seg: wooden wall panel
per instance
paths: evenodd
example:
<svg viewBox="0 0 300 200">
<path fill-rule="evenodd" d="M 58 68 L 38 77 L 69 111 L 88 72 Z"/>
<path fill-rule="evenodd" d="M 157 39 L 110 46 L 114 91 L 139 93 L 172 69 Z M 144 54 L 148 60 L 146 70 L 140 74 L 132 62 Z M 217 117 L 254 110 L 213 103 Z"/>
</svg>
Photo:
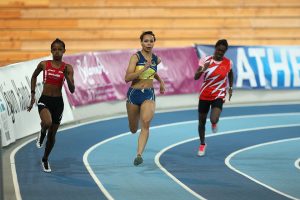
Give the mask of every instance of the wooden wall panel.
<svg viewBox="0 0 300 200">
<path fill-rule="evenodd" d="M 294 0 L 216 0 L 212 1 L 200 0 L 175 1 L 171 0 L 151 0 L 147 2 L 138 0 L 55 0 L 0 0 L 0 65 L 27 60 L 48 55 L 51 42 L 56 38 L 62 38 L 66 43 L 67 53 L 74 53 L 90 51 L 121 49 L 139 48 L 139 34 L 145 30 L 153 30 L 157 37 L 156 47 L 176 47 L 192 45 L 196 43 L 203 44 L 214 44 L 219 38 L 227 38 L 230 45 L 300 45 L 300 0 Z"/>
<path fill-rule="evenodd" d="M 285 28 L 283 32 L 281 28 L 260 28 L 254 29 L 248 28 L 242 29 L 238 28 L 228 29 L 222 29 L 220 30 L 212 28 L 207 28 L 205 29 L 152 29 L 158 37 L 158 41 L 166 39 L 175 39 L 179 40 L 184 39 L 194 39 L 217 38 L 228 38 L 245 39 L 254 38 L 259 40 L 270 39 L 287 39 L 291 38 L 296 39 L 300 39 L 300 28 Z M 86 40 L 135 40 L 139 41 L 139 36 L 143 31 L 134 31 L 130 29 L 117 30 L 115 29 L 110 30 L 104 29 L 87 30 L 38 30 L 34 31 L 30 30 L 8 30 L 0 31 L 0 43 L 3 41 L 7 42 L 22 41 L 44 41 L 48 42 L 54 40 L 56 37 L 65 40 L 73 40 L 77 41 Z"/>
<path fill-rule="evenodd" d="M 1 0 L 0 3 L 0 7 L 16 7 L 20 8 L 25 7 L 48 7 L 51 0 Z"/>
<path fill-rule="evenodd" d="M 213 28 L 217 29 L 232 28 L 280 28 L 300 28 L 300 18 L 218 18 L 214 19 L 208 18 L 182 19 L 178 19 L 174 18 L 170 19 L 153 19 L 149 18 L 149 19 L 82 19 L 36 19 L 4 20 L 0 20 L 0 30 L 7 29 L 50 29 L 48 30 L 54 29 L 59 30 L 70 29 L 74 30 L 83 29 L 88 30 L 97 28 L 110 29 L 116 29 L 120 30 L 125 29 L 132 29 L 133 31 L 137 31 L 157 28 L 176 29 L 181 29 L 192 28 L 196 29 Z"/>
<path fill-rule="evenodd" d="M 215 0 L 211 1 L 203 0 L 191 0 L 179 1 L 169 0 L 155 0 L 147 1 L 135 0 L 107 0 L 103 1 L 95 0 L 64 0 L 63 3 L 59 0 L 51 0 L 49 6 L 52 7 L 62 6 L 73 7 L 187 7 L 191 8 L 198 7 L 261 7 L 259 6 L 266 7 L 287 7 L 300 6 L 299 0 Z"/>
<path fill-rule="evenodd" d="M 244 18 L 278 17 L 300 17 L 300 8 L 266 8 L 262 7 L 252 8 L 185 8 L 136 8 L 130 8 L 126 9 L 122 8 L 52 8 L 50 13 L 48 8 L 0 8 L 0 17 L 8 19 L 57 19 L 107 19 L 115 19 L 122 18 L 120 19 L 137 18 L 158 18 L 162 19 L 175 18 L 180 18 L 184 19 L 191 18 L 231 18 L 235 18 L 239 17 Z"/>
</svg>

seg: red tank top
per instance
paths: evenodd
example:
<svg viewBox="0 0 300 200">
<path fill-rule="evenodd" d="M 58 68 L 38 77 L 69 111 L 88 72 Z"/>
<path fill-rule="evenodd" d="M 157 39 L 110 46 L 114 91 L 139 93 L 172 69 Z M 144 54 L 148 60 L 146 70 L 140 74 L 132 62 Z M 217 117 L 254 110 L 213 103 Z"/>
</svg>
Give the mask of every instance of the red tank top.
<svg viewBox="0 0 300 200">
<path fill-rule="evenodd" d="M 218 62 L 219 61 L 213 61 L 212 56 L 208 56 L 200 60 L 201 64 L 200 63 L 201 66 L 205 65 L 201 63 L 203 63 L 207 61 L 211 62 L 208 68 L 204 73 L 204 80 L 201 86 L 199 98 L 202 100 L 214 100 L 218 98 L 224 99 L 226 95 L 227 80 L 228 74 L 232 67 L 232 62 L 229 58 L 223 57 L 223 60 Z"/>
<path fill-rule="evenodd" d="M 50 60 L 47 60 L 46 63 L 46 67 L 43 73 L 43 80 L 44 84 L 49 84 L 58 86 L 62 87 L 65 78 L 64 75 L 64 70 L 66 66 L 66 65 L 63 61 L 59 68 L 53 68 Z"/>
</svg>

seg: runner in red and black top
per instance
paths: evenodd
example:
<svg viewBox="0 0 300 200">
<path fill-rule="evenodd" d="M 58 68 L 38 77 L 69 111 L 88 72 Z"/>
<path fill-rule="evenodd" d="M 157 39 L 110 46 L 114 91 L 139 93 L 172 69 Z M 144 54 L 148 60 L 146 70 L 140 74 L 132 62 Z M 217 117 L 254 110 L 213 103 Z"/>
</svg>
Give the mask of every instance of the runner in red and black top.
<svg viewBox="0 0 300 200">
<path fill-rule="evenodd" d="M 66 79 L 70 92 L 74 94 L 75 88 L 73 76 L 73 67 L 70 65 L 63 62 L 62 61 L 63 54 L 65 53 L 65 46 L 64 42 L 57 38 L 51 45 L 51 52 L 54 60 L 49 60 L 40 62 L 37 67 L 33 73 L 31 80 L 31 101 L 27 111 L 31 110 L 33 105 L 35 102 L 35 90 L 37 78 L 41 71 L 43 71 L 43 89 L 42 94 L 38 102 L 38 107 L 39 113 L 41 120 L 41 130 L 39 133 L 36 143 L 37 147 L 40 148 L 42 147 L 44 139 L 47 133 L 47 140 L 43 158 L 42 159 L 42 167 L 45 172 L 51 172 L 51 169 L 48 160 L 49 155 L 55 143 L 55 136 L 61 121 L 63 112 L 64 106 L 62 95 L 62 87 L 65 79 Z"/>
<path fill-rule="evenodd" d="M 200 140 L 200 144 L 198 152 L 198 156 L 202 156 L 205 155 L 205 151 L 207 146 L 205 142 L 205 127 L 207 115 L 211 106 L 210 120 L 212 125 L 212 132 L 217 132 L 217 125 L 222 109 L 224 101 L 225 103 L 226 89 L 228 85 L 229 87 L 228 91 L 229 95 L 229 102 L 232 95 L 233 78 L 232 65 L 232 61 L 224 56 L 224 55 L 228 48 L 227 40 L 223 39 L 218 41 L 215 45 L 215 50 L 214 55 L 205 57 L 199 60 L 199 67 L 196 72 L 194 78 L 197 81 L 203 73 L 204 77 L 204 81 L 201 86 L 200 91 L 198 109 L 199 122 L 198 127 L 198 131 Z"/>
</svg>

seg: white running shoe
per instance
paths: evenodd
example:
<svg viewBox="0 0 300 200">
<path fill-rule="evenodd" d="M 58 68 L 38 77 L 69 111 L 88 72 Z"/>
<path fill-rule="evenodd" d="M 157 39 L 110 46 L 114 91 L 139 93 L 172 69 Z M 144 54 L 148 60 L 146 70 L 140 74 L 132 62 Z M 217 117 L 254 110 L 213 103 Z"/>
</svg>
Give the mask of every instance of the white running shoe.
<svg viewBox="0 0 300 200">
<path fill-rule="evenodd" d="M 36 141 L 36 147 L 38 148 L 42 148 L 44 139 L 46 136 L 46 130 L 45 133 L 42 133 L 42 129 L 38 134 Z"/>
<path fill-rule="evenodd" d="M 212 133 L 217 133 L 218 132 L 218 128 L 217 124 L 211 124 Z"/>
<path fill-rule="evenodd" d="M 44 162 L 42 159 L 41 164 L 44 172 L 48 173 L 52 172 L 51 171 L 50 165 L 48 161 Z"/>
</svg>

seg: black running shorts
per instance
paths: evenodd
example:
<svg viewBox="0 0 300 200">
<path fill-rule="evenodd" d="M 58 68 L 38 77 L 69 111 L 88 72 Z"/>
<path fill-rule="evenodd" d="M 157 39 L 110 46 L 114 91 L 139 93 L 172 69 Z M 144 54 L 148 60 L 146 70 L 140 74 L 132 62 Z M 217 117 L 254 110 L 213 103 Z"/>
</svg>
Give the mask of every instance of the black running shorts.
<svg viewBox="0 0 300 200">
<path fill-rule="evenodd" d="M 199 100 L 198 107 L 198 112 L 201 113 L 208 113 L 211 106 L 211 108 L 217 107 L 221 109 L 222 111 L 223 103 L 224 103 L 223 99 L 219 98 L 211 101 L 209 100 Z"/>
<path fill-rule="evenodd" d="M 60 124 L 61 121 L 64 108 L 64 104 L 62 96 L 56 97 L 54 97 L 42 95 L 39 100 L 38 103 L 38 109 L 40 113 L 41 111 L 41 110 L 45 108 L 48 109 L 51 115 L 53 124 Z"/>
</svg>

